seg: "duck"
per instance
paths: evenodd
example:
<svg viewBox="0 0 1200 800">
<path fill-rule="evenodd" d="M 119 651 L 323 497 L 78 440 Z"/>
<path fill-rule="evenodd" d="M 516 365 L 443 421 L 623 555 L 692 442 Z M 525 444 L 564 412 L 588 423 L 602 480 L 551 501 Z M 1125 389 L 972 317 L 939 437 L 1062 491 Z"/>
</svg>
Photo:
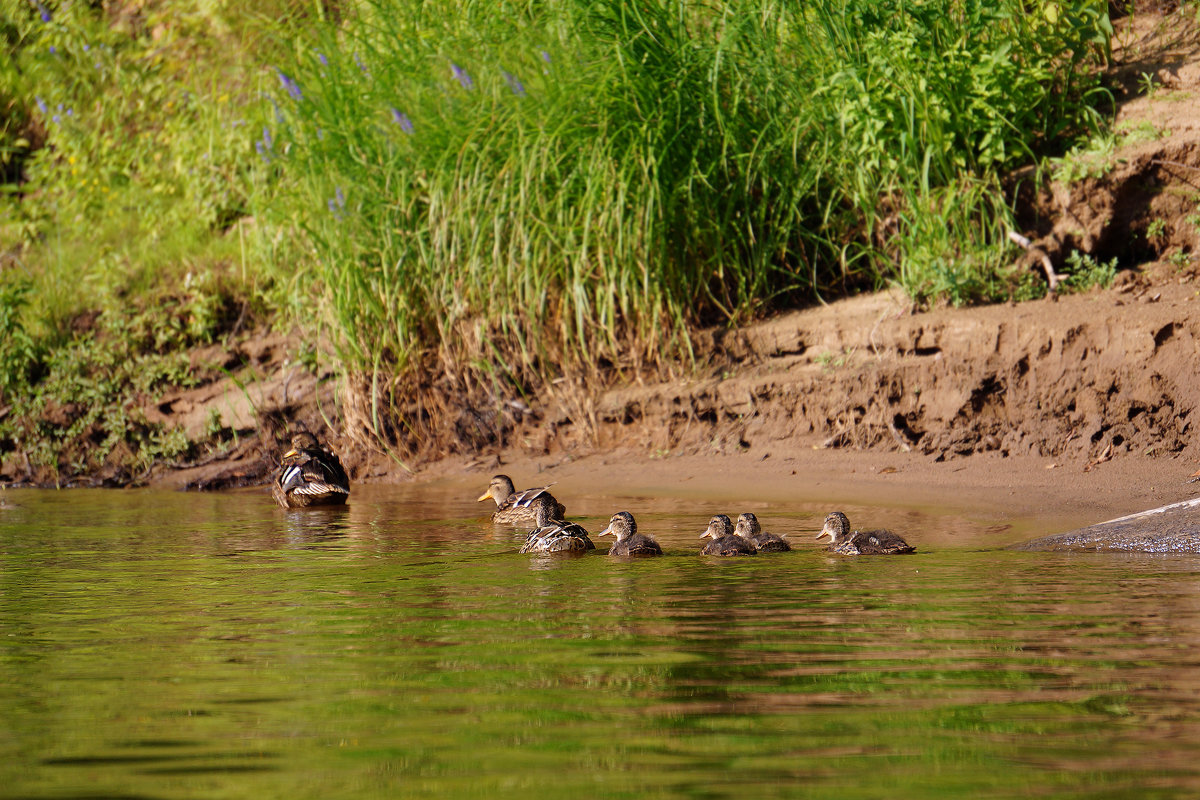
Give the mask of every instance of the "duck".
<svg viewBox="0 0 1200 800">
<path fill-rule="evenodd" d="M 740 514 L 735 529 L 735 534 L 751 542 L 758 552 L 786 552 L 792 549 L 789 543 L 780 535 L 763 532 L 755 514 L 748 512 Z"/>
<path fill-rule="evenodd" d="M 563 520 L 558 513 L 560 506 L 549 494 L 543 494 L 533 501 L 536 517 L 536 526 L 529 534 L 519 552 L 526 553 L 584 552 L 595 548 L 586 530 L 581 525 Z"/>
<path fill-rule="evenodd" d="M 272 496 L 282 508 L 297 508 L 345 504 L 349 494 L 349 479 L 338 457 L 309 432 L 299 432 L 291 438 L 291 448 L 283 455 L 272 486 Z"/>
<path fill-rule="evenodd" d="M 533 502 L 542 497 L 552 497 L 548 491 L 549 486 L 532 488 L 517 493 L 510 477 L 506 475 L 494 475 L 490 482 L 487 491 L 478 498 L 477 502 L 493 499 L 498 507 L 491 517 L 494 524 L 519 526 L 536 525 L 536 510 Z M 565 518 L 565 507 L 555 500 L 556 513 L 552 515 L 559 519 Z"/>
<path fill-rule="evenodd" d="M 842 511 L 834 511 L 826 517 L 822 530 L 817 536 L 818 540 L 825 536 L 830 536 L 830 551 L 845 555 L 904 554 L 915 552 L 916 548 L 910 545 L 899 535 L 889 530 L 852 531 L 848 517 Z"/>
<path fill-rule="evenodd" d="M 607 527 L 596 534 L 597 537 L 611 534 L 617 539 L 608 552 L 609 556 L 645 556 L 662 555 L 662 550 L 659 544 L 652 538 L 638 532 L 636 521 L 632 514 L 626 511 L 622 511 L 613 515 Z"/>
<path fill-rule="evenodd" d="M 712 517 L 707 528 L 700 538 L 710 537 L 713 541 L 707 543 L 702 550 L 702 555 L 730 556 L 749 555 L 755 555 L 757 551 L 753 543 L 742 537 L 734 534 L 734 527 L 728 516 L 723 514 L 719 514 Z"/>
</svg>

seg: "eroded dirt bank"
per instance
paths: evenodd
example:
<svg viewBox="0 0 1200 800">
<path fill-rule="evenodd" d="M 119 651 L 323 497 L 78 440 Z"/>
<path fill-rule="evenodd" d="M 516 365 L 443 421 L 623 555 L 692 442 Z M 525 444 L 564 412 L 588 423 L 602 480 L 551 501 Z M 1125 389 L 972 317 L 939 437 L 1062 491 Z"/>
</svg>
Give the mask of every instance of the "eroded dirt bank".
<svg viewBox="0 0 1200 800">
<path fill-rule="evenodd" d="M 791 313 L 724 335 L 722 365 L 709 378 L 614 389 L 595 398 L 583 409 L 595 425 L 593 437 L 561 406 L 534 408 L 508 427 L 503 442 L 423 465 L 413 474 L 388 457 L 355 446 L 335 413 L 328 428 L 317 410 L 337 410 L 334 386 L 296 377 L 293 364 L 262 362 L 262 382 L 243 388 L 217 382 L 155 406 L 183 411 L 198 422 L 212 405 L 254 401 L 243 442 L 225 458 L 183 469 L 159 469 L 153 482 L 177 488 L 252 484 L 264 481 L 283 429 L 272 422 L 257 440 L 251 417 L 304 419 L 342 452 L 355 481 L 451 481 L 477 493 L 494 471 L 509 471 L 522 483 L 558 481 L 565 491 L 600 491 L 618 494 L 692 493 L 699 497 L 847 501 L 858 499 L 1011 509 L 1014 513 L 1061 515 L 1065 524 L 1099 520 L 1191 496 L 1195 487 L 1184 482 L 1200 461 L 1194 428 L 1200 392 L 1196 371 L 1200 346 L 1200 285 L 1188 274 L 1153 270 L 1140 276 L 1126 275 L 1114 289 L 1029 303 L 913 314 L 898 294 L 882 293 Z"/>
</svg>

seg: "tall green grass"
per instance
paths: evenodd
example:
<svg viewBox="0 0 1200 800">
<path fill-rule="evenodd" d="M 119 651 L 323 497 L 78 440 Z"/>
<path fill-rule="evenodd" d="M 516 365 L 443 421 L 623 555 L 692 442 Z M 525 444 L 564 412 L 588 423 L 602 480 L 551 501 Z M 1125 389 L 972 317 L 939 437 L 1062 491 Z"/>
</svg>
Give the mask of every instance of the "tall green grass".
<svg viewBox="0 0 1200 800">
<path fill-rule="evenodd" d="M 502 391 L 520 391 L 598 364 L 624 366 L 687 353 L 689 325 L 749 315 L 766 306 L 848 285 L 869 286 L 896 279 L 918 299 L 945 297 L 961 303 L 1001 294 L 1008 277 L 1003 233 L 1010 214 L 996 176 L 1093 123 L 1098 74 L 1111 35 L 1105 2 L 819 0 L 803 3 L 745 0 L 714 3 L 650 0 L 431 3 L 361 0 L 315 38 L 297 42 L 294 60 L 278 66 L 280 125 L 269 132 L 288 191 L 279 209 L 302 222 L 316 248 L 316 267 L 304 277 L 318 288 L 348 367 L 410 375 L 447 373 L 463 382 L 488 374 L 513 383 Z"/>
</svg>

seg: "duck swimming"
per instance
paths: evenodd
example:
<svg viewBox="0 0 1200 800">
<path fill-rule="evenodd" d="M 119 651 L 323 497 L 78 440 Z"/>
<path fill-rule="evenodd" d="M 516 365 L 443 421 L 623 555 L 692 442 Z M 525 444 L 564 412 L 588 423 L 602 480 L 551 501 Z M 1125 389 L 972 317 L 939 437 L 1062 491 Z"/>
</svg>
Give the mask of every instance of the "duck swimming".
<svg viewBox="0 0 1200 800">
<path fill-rule="evenodd" d="M 845 555 L 903 554 L 915 552 L 915 548 L 897 534 L 887 530 L 859 531 L 852 532 L 848 518 L 844 513 L 835 510 L 826 517 L 822 530 L 817 536 L 818 540 L 825 536 L 830 536 L 830 551 Z"/>
<path fill-rule="evenodd" d="M 780 535 L 763 532 L 755 514 L 747 512 L 740 515 L 735 528 L 735 534 L 751 542 L 759 552 L 786 552 L 792 549 L 787 541 Z"/>
<path fill-rule="evenodd" d="M 581 525 L 560 519 L 557 512 L 560 506 L 549 494 L 544 494 L 534 500 L 537 527 L 531 531 L 519 553 L 530 553 L 584 552 L 595 548 L 586 531 Z"/>
<path fill-rule="evenodd" d="M 638 533 L 636 521 L 631 513 L 623 511 L 611 516 L 609 526 L 595 535 L 600 536 L 611 534 L 616 537 L 616 541 L 607 553 L 611 556 L 639 556 L 662 555 L 662 549 L 656 541 L 648 536 Z"/>
<path fill-rule="evenodd" d="M 272 488 L 272 496 L 281 507 L 290 508 L 345 504 L 349 494 L 349 481 L 341 462 L 335 454 L 319 442 L 310 432 L 299 432 L 292 437 L 290 450 L 283 454 Z"/>
<path fill-rule="evenodd" d="M 517 492 L 510 477 L 506 475 L 496 475 L 491 479 L 487 491 L 478 498 L 479 502 L 492 498 L 498 507 L 492 516 L 493 523 L 497 524 L 519 526 L 536 524 L 536 510 L 533 502 L 542 497 L 552 497 L 548 491 L 548 487 L 537 487 Z M 552 515 L 559 519 L 565 518 L 565 507 L 555 500 L 556 513 Z"/>
<path fill-rule="evenodd" d="M 701 534 L 701 538 L 709 537 L 713 540 L 708 542 L 702 550 L 702 554 L 706 555 L 727 556 L 752 555 L 756 554 L 756 548 L 749 540 L 734 534 L 734 528 L 728 516 L 721 514 L 712 517 L 705 532 Z"/>
</svg>

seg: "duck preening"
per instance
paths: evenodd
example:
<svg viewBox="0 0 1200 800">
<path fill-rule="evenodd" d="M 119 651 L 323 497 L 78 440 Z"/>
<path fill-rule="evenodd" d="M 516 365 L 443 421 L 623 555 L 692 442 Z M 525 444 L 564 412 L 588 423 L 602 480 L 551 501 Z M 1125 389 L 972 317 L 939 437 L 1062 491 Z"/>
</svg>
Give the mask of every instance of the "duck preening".
<svg viewBox="0 0 1200 800">
<path fill-rule="evenodd" d="M 829 535 L 831 542 L 829 549 L 834 552 L 845 555 L 903 554 L 915 552 L 915 547 L 911 546 L 900 535 L 888 530 L 852 531 L 848 518 L 843 512 L 835 511 L 826 516 L 822 530 L 817 536 L 817 540 Z"/>
<path fill-rule="evenodd" d="M 705 555 L 728 556 L 753 555 L 757 552 L 755 546 L 748 540 L 734 533 L 734 527 L 728 516 L 721 514 L 712 517 L 707 528 L 700 538 L 707 537 L 713 539 L 705 545 L 701 552 Z"/>
<path fill-rule="evenodd" d="M 565 516 L 565 507 L 551 496 L 548 491 L 549 486 L 532 488 L 517 492 L 510 477 L 506 475 L 496 475 L 490 481 L 487 491 L 477 499 L 481 502 L 490 498 L 495 501 L 497 508 L 491 517 L 495 524 L 519 526 L 536 524 L 536 514 L 535 501 L 543 497 L 550 497 L 556 509 L 554 516 L 561 519 Z"/>
<path fill-rule="evenodd" d="M 608 526 L 595 535 L 600 536 L 611 534 L 617 539 L 607 554 L 614 556 L 662 555 L 662 550 L 659 544 L 652 538 L 638 532 L 635 518 L 628 512 L 622 511 L 613 515 Z"/>
<path fill-rule="evenodd" d="M 338 457 L 308 432 L 300 432 L 292 437 L 290 450 L 283 454 L 272 488 L 272 496 L 281 507 L 290 508 L 345 504 L 349 494 L 349 480 Z"/>
<path fill-rule="evenodd" d="M 561 506 L 548 494 L 544 494 L 532 501 L 535 511 L 536 527 L 530 532 L 519 552 L 528 553 L 582 552 L 595 548 L 586 531 L 581 525 L 563 520 L 557 512 Z"/>
</svg>

